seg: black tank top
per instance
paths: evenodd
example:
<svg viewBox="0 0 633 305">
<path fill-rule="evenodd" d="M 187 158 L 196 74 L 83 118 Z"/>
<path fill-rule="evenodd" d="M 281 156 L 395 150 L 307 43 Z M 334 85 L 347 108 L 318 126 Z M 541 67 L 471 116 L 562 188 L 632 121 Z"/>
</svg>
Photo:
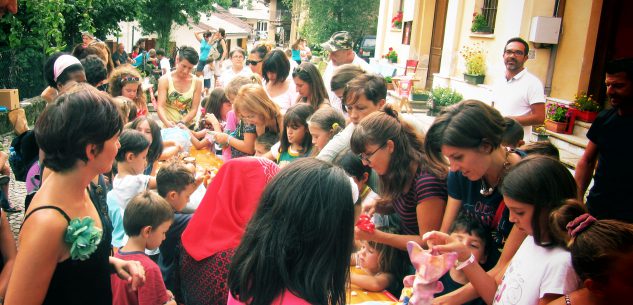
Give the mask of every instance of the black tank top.
<svg viewBox="0 0 633 305">
<path fill-rule="evenodd" d="M 52 277 L 44 300 L 42 304 L 61 305 L 78 305 L 83 304 L 106 305 L 112 305 L 112 294 L 111 290 L 109 257 L 111 254 L 111 240 L 112 228 L 107 217 L 107 207 L 105 207 L 106 214 L 104 215 L 104 208 L 99 200 L 91 196 L 92 201 L 95 206 L 102 224 L 102 228 L 103 232 L 101 240 L 95 252 L 86 261 L 76 260 L 69 258 L 62 262 L 58 262 Z M 55 206 L 41 206 L 30 212 L 25 218 L 23 223 L 36 211 L 42 209 L 54 209 L 64 216 L 69 223 L 71 218 L 61 209 Z"/>
</svg>

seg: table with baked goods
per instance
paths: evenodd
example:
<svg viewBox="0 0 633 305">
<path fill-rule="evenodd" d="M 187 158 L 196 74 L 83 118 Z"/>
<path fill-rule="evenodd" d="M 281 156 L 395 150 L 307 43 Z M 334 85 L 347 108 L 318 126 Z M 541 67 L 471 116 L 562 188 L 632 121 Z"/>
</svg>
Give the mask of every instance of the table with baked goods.
<svg viewBox="0 0 633 305">
<path fill-rule="evenodd" d="M 386 291 L 378 292 L 373 292 L 367 291 L 355 285 L 351 284 L 349 288 L 348 287 L 347 302 L 349 304 L 379 305 L 391 305 L 395 304 L 399 300 L 390 293 Z M 363 270 L 354 266 L 350 266 L 350 273 L 362 274 L 366 274 Z"/>
</svg>

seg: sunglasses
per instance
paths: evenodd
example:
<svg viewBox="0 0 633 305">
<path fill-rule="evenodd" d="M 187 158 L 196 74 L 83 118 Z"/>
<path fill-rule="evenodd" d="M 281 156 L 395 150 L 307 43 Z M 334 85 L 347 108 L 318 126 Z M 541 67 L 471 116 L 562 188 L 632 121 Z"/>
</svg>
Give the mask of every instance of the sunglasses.
<svg viewBox="0 0 633 305">
<path fill-rule="evenodd" d="M 137 77 L 129 76 L 124 76 L 126 77 L 121 77 L 120 81 L 122 82 L 120 83 L 129 83 L 138 82 L 141 80 Z"/>
<path fill-rule="evenodd" d="M 262 60 L 256 61 L 258 60 L 247 60 L 244 62 L 248 65 L 256 65 L 260 63 L 261 61 L 262 63 Z"/>
</svg>

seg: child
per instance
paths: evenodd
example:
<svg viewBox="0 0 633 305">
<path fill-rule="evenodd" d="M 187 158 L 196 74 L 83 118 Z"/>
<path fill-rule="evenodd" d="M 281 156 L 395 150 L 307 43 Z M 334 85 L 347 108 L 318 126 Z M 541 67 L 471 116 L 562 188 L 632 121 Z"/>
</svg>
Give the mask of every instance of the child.
<svg viewBox="0 0 633 305">
<path fill-rule="evenodd" d="M 357 220 L 361 213 L 374 214 L 374 223 L 378 226 L 388 226 L 389 224 L 386 216 L 381 216 L 368 209 L 375 206 L 375 201 L 380 197 L 367 185 L 371 172 L 371 168 L 367 165 L 363 164 L 360 158 L 355 154 L 349 151 L 344 154 L 342 158 L 335 163 L 345 170 L 348 175 L 352 177 L 357 186 L 360 193 L 359 199 L 355 204 L 355 223 Z M 380 220 L 380 224 L 375 220 L 379 218 Z"/>
<path fill-rule="evenodd" d="M 217 143 L 231 147 L 231 158 L 234 158 L 249 155 L 255 155 L 254 144 L 256 137 L 266 132 L 279 133 L 282 129 L 283 120 L 280 111 L 279 106 L 270 99 L 262 86 L 253 84 L 242 86 L 235 98 L 233 106 L 238 117 L 241 117 L 235 130 L 230 134 L 221 133 L 216 135 L 215 139 Z"/>
<path fill-rule="evenodd" d="M 502 140 L 501 144 L 505 147 L 511 148 L 513 149 L 517 148 L 521 146 L 525 143 L 523 139 L 524 135 L 523 127 L 514 119 L 508 117 L 504 117 L 505 128 L 502 136 Z"/>
<path fill-rule="evenodd" d="M 571 253 L 571 257 L 574 268 L 583 282 L 583 288 L 566 295 L 549 304 L 554 305 L 602 305 L 631 303 L 622 299 L 623 296 L 628 296 L 633 289 L 633 282 L 630 277 L 633 272 L 633 224 L 612 220 L 598 220 L 587 214 L 585 205 L 573 200 L 568 202 L 555 214 L 554 221 L 559 227 L 562 234 L 569 234 L 571 239 L 568 245 Z"/>
<path fill-rule="evenodd" d="M 565 247 L 570 237 L 558 235 L 559 230 L 550 220 L 567 199 L 576 197 L 576 184 L 568 169 L 558 161 L 545 156 L 531 156 L 516 164 L 505 176 L 501 190 L 505 203 L 510 215 L 509 220 L 514 223 L 515 228 L 528 235 L 512 258 L 504 273 L 495 278 L 487 274 L 479 264 L 474 264 L 475 258 L 467 246 L 450 236 L 436 231 L 426 233 L 423 238 L 432 250 L 441 253 L 456 251 L 458 257 L 457 269 L 463 269 L 468 279 L 476 289 L 479 295 L 486 303 L 523 305 L 534 304 L 545 304 L 576 289 L 578 285 L 578 279 L 572 268 L 570 254 Z"/>
<path fill-rule="evenodd" d="M 278 137 L 279 136 L 274 133 L 270 132 L 267 132 L 257 137 L 255 143 L 255 155 L 256 157 L 260 157 L 264 156 L 268 153 L 270 152 L 272 146 L 276 144 L 278 141 Z"/>
<path fill-rule="evenodd" d="M 209 57 L 208 57 L 205 65 L 202 72 L 203 72 L 203 81 L 204 87 L 203 96 L 207 96 L 209 93 L 210 88 L 212 88 L 212 84 L 215 84 L 214 75 L 214 62 L 213 58 Z"/>
<path fill-rule="evenodd" d="M 492 245 L 492 240 L 490 240 L 490 234 L 477 219 L 472 218 L 462 215 L 454 221 L 449 231 L 450 236 L 464 244 L 472 253 L 476 262 L 481 265 L 486 264 L 488 250 Z M 436 297 L 447 294 L 458 289 L 468 283 L 468 279 L 462 270 L 457 270 L 454 266 L 450 271 L 441 277 L 440 280 L 444 287 L 443 291 L 435 295 Z M 466 305 L 481 305 L 485 304 L 479 297 L 474 300 L 463 304 Z"/>
<path fill-rule="evenodd" d="M 537 142 L 531 142 L 527 144 L 522 145 L 519 149 L 523 151 L 528 155 L 533 155 L 533 154 L 549 156 L 558 160 L 560 159 L 559 151 L 558 148 L 548 141 L 539 141 Z"/>
<path fill-rule="evenodd" d="M 314 112 L 314 114 L 307 120 L 309 131 L 312 137 L 313 149 L 313 155 L 316 156 L 334 136 L 345 128 L 345 118 L 341 113 L 332 107 L 322 107 Z"/>
<path fill-rule="evenodd" d="M 158 266 L 144 253 L 144 249 L 155 249 L 159 247 L 172 222 L 173 212 L 168 203 L 161 197 L 150 191 L 145 191 L 134 197 L 125 209 L 124 226 L 126 234 L 130 237 L 125 246 L 116 253 L 115 257 L 129 261 L 133 260 L 141 262 L 145 273 L 145 284 L 134 291 L 127 287 L 127 282 L 120 279 L 115 275 L 111 275 L 111 281 L 113 297 L 113 304 L 163 304 L 176 305 L 172 292 L 166 289 Z"/>
<path fill-rule="evenodd" d="M 131 107 L 134 103 L 132 100 L 126 97 L 122 96 L 120 96 L 113 98 L 113 99 L 121 115 L 124 127 L 128 122 L 131 114 Z M 136 116 L 136 109 L 134 112 L 134 116 Z"/>
<path fill-rule="evenodd" d="M 359 266 L 366 274 L 351 273 L 351 283 L 365 290 L 378 292 L 386 289 L 394 295 L 398 295 L 403 288 L 402 281 L 408 265 L 408 261 L 406 253 L 395 248 L 377 242 L 363 240 L 361 243 L 361 249 L 352 256 L 352 264 Z M 397 229 L 393 227 L 382 227 L 380 231 L 392 233 L 398 233 Z"/>
<path fill-rule="evenodd" d="M 312 148 L 312 139 L 308 129 L 307 119 L 313 112 L 313 108 L 309 104 L 301 103 L 289 108 L 283 118 L 283 124 L 284 128 L 280 137 L 280 144 L 271 148 L 271 154 L 281 168 L 298 158 L 309 156 Z"/>
<path fill-rule="evenodd" d="M 148 117 L 139 117 L 130 123 L 126 128 L 134 129 L 142 133 L 150 143 L 148 154 L 148 164 L 144 174 L 155 174 L 155 169 L 157 169 L 154 165 L 159 160 L 166 160 L 176 155 L 180 150 L 182 148 L 172 141 L 168 143 L 163 141 L 161 135 L 161 130 L 157 123 L 152 119 Z"/>
<path fill-rule="evenodd" d="M 242 86 L 252 84 L 262 85 L 262 81 L 261 77 L 257 74 L 251 74 L 250 76 L 246 76 L 238 75 L 229 82 L 224 88 L 226 97 L 232 105 L 234 100 Z M 238 120 L 235 112 L 236 111 L 232 110 L 227 113 L 226 121 L 226 125 L 223 132 L 234 133 L 237 127 Z M 231 159 L 231 148 L 225 146 L 222 150 L 222 157 L 225 162 Z"/>
<path fill-rule="evenodd" d="M 135 69 L 127 65 L 121 66 L 114 70 L 111 75 L 109 81 L 109 92 L 112 97 L 124 96 L 134 101 L 137 108 L 137 116 L 144 116 L 148 114 L 148 109 L 145 95 L 142 89 L 142 81 L 140 73 Z"/>
<path fill-rule="evenodd" d="M 176 262 L 182 233 L 187 226 L 191 218 L 192 214 L 185 214 L 181 213 L 188 203 L 191 195 L 196 189 L 196 184 L 193 173 L 189 170 L 181 163 L 175 162 L 171 162 L 159 170 L 156 177 L 157 187 L 158 194 L 167 201 L 175 213 L 173 222 L 166 234 L 165 240 L 160 247 L 160 254 L 158 258 L 158 263 L 167 289 L 172 290 L 175 288 L 174 279 L 177 266 Z"/>
<path fill-rule="evenodd" d="M 225 94 L 224 88 L 217 88 L 212 90 L 210 95 L 202 100 L 203 114 L 200 125 L 202 129 L 206 129 L 219 132 L 223 132 L 226 126 L 226 122 L 228 117 L 228 113 L 233 109 L 230 101 Z"/>
</svg>

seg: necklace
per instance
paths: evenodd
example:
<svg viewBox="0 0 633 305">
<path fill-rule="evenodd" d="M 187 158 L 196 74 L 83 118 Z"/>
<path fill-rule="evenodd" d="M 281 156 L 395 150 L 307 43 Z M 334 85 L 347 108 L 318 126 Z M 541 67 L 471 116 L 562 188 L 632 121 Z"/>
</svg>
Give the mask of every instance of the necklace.
<svg viewBox="0 0 633 305">
<path fill-rule="evenodd" d="M 495 184 L 488 187 L 483 176 L 482 175 L 481 181 L 481 185 L 480 194 L 484 196 L 485 197 L 491 196 L 494 192 L 496 187 L 498 186 L 501 179 L 504 176 L 508 169 L 510 165 L 508 158 L 510 151 L 506 150 L 505 158 L 504 162 L 502 166 L 502 169 L 498 176 Z"/>
</svg>

